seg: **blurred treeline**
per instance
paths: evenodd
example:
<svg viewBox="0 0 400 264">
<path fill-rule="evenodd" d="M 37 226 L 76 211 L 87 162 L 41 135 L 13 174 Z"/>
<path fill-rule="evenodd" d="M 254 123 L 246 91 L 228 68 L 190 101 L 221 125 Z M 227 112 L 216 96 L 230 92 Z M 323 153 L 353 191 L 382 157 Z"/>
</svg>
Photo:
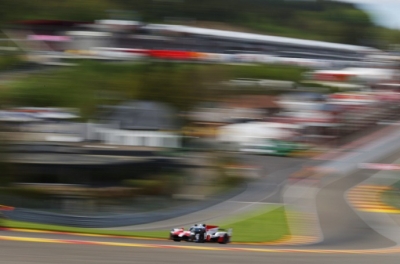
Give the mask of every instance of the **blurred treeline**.
<svg viewBox="0 0 400 264">
<path fill-rule="evenodd" d="M 273 65 L 247 66 L 233 65 L 183 64 L 163 62 L 148 62 L 137 64 L 119 64 L 92 62 L 88 61 L 75 67 L 40 73 L 2 87 L 0 97 L 0 104 L 4 106 L 73 107 L 80 109 L 84 118 L 91 118 L 96 112 L 97 105 L 112 105 L 131 99 L 160 101 L 168 104 L 181 111 L 186 111 L 203 101 L 217 100 L 236 93 L 221 83 L 234 78 L 259 78 L 279 80 L 300 81 L 305 70 L 297 67 Z"/>
<path fill-rule="evenodd" d="M 0 71 L 10 70 L 15 68 L 23 64 L 22 60 L 21 59 L 18 55 L 10 53 L 8 54 L 0 54 Z"/>
<path fill-rule="evenodd" d="M 398 31 L 386 29 L 375 26 L 368 15 L 351 4 L 325 0 L 303 1 L 265 0 L 136 0 L 88 0 L 84 1 L 76 0 L 53 1 L 49 0 L 34 1 L 26 0 L 2 0 L 0 11 L 0 23 L 21 19 L 51 19 L 88 20 L 107 18 L 109 10 L 118 10 L 133 11 L 129 15 L 125 14 L 129 18 L 140 20 L 146 22 L 160 22 L 189 23 L 196 25 L 204 25 L 203 22 L 207 22 L 206 26 L 213 27 L 235 29 L 283 36 L 296 37 L 352 44 L 375 46 L 383 49 L 387 44 L 397 42 L 400 38 Z M 213 24 L 208 22 L 218 22 Z"/>
</svg>

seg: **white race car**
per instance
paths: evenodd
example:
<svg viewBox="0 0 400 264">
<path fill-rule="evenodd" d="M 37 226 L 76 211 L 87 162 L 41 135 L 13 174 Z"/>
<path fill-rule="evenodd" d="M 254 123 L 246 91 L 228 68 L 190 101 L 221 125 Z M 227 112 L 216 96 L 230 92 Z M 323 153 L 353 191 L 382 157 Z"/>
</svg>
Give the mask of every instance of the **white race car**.
<svg viewBox="0 0 400 264">
<path fill-rule="evenodd" d="M 208 242 L 216 242 L 222 244 L 226 244 L 231 241 L 232 233 L 232 229 L 225 230 L 218 227 L 218 226 L 213 225 L 197 224 L 193 226 L 188 230 L 183 229 L 185 228 L 173 228 L 170 232 L 169 239 L 177 242 L 184 241 L 201 243 Z"/>
</svg>

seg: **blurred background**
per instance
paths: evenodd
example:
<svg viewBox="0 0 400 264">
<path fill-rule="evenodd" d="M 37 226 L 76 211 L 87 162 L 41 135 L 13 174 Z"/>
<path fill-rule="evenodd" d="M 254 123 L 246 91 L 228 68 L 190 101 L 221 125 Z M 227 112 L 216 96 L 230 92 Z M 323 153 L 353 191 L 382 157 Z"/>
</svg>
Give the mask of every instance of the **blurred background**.
<svg viewBox="0 0 400 264">
<path fill-rule="evenodd" d="M 100 215 L 144 212 L 180 206 L 194 207 L 207 200 L 215 202 L 238 193 L 246 184 L 270 173 L 277 157 L 282 164 L 294 160 L 304 162 L 397 121 L 400 110 L 399 49 L 400 33 L 395 21 L 379 4 L 358 1 L 208 0 L 169 0 L 25 1 L 2 0 L 0 12 L 0 105 L 1 175 L 0 204 L 18 208 L 77 215 Z M 25 212 L 13 216 L 19 220 L 41 220 Z"/>
</svg>

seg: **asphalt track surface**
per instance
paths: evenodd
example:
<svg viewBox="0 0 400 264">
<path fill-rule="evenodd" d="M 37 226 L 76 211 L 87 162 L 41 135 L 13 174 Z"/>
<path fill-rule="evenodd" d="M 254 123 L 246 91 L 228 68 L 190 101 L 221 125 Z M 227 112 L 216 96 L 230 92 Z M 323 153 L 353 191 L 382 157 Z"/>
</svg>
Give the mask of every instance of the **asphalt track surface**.
<svg viewBox="0 0 400 264">
<path fill-rule="evenodd" d="M 264 262 L 273 263 L 361 263 L 398 263 L 400 248 L 390 241 L 377 233 L 363 222 L 348 205 L 344 197 L 344 192 L 372 175 L 373 171 L 360 170 L 351 177 L 346 177 L 329 184 L 320 190 L 317 196 L 317 206 L 324 238 L 323 242 L 313 245 L 299 247 L 232 244 L 225 245 L 213 244 L 178 243 L 167 240 L 159 240 L 93 236 L 35 232 L 30 233 L 15 231 L 0 231 L 0 263 L 129 263 L 182 263 L 193 262 L 197 263 L 206 261 L 224 263 L 242 263 L 250 261 L 254 263 Z M 400 157 L 400 151 L 383 159 L 382 162 L 392 162 Z"/>
<path fill-rule="evenodd" d="M 397 263 L 400 252 L 400 247 L 371 228 L 360 218 L 348 204 L 344 197 L 346 191 L 368 178 L 376 172 L 361 170 L 347 177 L 339 178 L 323 187 L 317 195 L 317 210 L 324 239 L 321 243 L 304 246 L 290 246 L 244 245 L 232 243 L 228 245 L 210 244 L 181 243 L 165 240 L 158 240 L 57 234 L 49 233 L 29 233 L 14 231 L 0 231 L 0 263 L 136 263 L 176 263 L 199 262 L 242 263 L 246 262 L 291 263 Z M 280 188 L 291 173 L 304 166 L 303 159 L 283 159 L 275 157 L 250 156 L 249 160 L 263 167 L 261 179 L 248 187 L 247 191 L 235 197 L 229 202 L 236 205 L 249 203 L 253 205 L 256 201 L 266 203 L 280 203 Z M 389 163 L 400 158 L 400 150 L 383 158 L 380 162 Z M 219 204 L 203 218 L 215 217 L 215 210 L 220 209 L 228 204 Z M 179 219 L 159 223 L 158 228 L 167 227 Z M 195 214 L 180 221 L 192 221 Z"/>
<path fill-rule="evenodd" d="M 108 263 L 122 264 L 126 263 L 228 263 L 233 264 L 254 263 L 289 263 L 304 264 L 313 263 L 317 264 L 344 263 L 382 264 L 391 263 L 398 263 L 398 255 L 394 254 L 376 255 L 340 254 L 286 253 L 241 252 L 229 251 L 210 251 L 192 250 L 166 249 L 123 247 L 90 246 L 80 245 L 44 244 L 36 243 L 10 242 L 5 243 L 0 242 L 0 263 L 20 264 L 31 263 L 52 264 L 56 263 L 60 264 L 69 263 Z"/>
<path fill-rule="evenodd" d="M 345 199 L 344 192 L 370 177 L 371 172 L 366 172 L 360 171 L 349 177 L 347 177 L 335 182 L 324 188 L 317 194 L 317 211 L 323 234 L 324 240 L 316 246 L 321 247 L 334 249 L 338 248 L 357 249 L 380 248 L 388 247 L 395 245 L 392 241 L 382 236 L 367 225 L 355 212 L 349 205 Z"/>
<path fill-rule="evenodd" d="M 395 246 L 395 243 L 379 234 L 367 225 L 354 211 L 348 204 L 343 194 L 349 189 L 368 178 L 377 171 L 360 170 L 350 176 L 342 178 L 323 187 L 318 193 L 316 197 L 317 203 L 317 210 L 324 239 L 321 243 L 301 246 L 286 246 L 284 249 L 316 250 L 316 252 L 327 250 L 331 250 L 355 252 L 373 249 L 381 249 Z M 263 172 L 267 174 L 260 181 L 266 185 L 261 185 L 259 181 L 255 182 L 255 186 L 249 186 L 252 195 L 246 193 L 234 197 L 232 201 L 227 201 L 221 204 L 215 205 L 217 211 L 227 206 L 231 211 L 238 206 L 235 202 L 253 201 L 258 194 L 260 201 L 264 202 L 273 201 L 279 202 L 280 197 L 279 186 L 286 180 L 288 171 L 298 169 L 301 165 L 301 159 L 292 159 L 287 161 L 288 163 L 283 162 L 280 158 L 272 157 L 252 156 L 251 159 L 258 164 L 264 164 L 268 161 L 275 166 L 264 166 Z M 35 232 L 29 233 L 14 231 L 5 231 L 0 234 L 0 241 L 2 236 L 9 237 L 28 237 L 36 239 L 58 239 L 72 241 L 76 242 L 89 241 L 112 243 L 143 244 L 149 245 L 182 246 L 187 246 L 189 243 L 178 243 L 166 240 L 141 239 L 112 237 L 87 236 L 81 235 L 68 235 L 53 233 L 47 233 Z M 213 244 L 211 248 L 219 248 L 228 249 L 232 247 L 242 250 L 256 248 L 263 249 L 270 248 L 275 250 L 282 249 L 282 246 L 252 245 L 234 244 L 226 245 Z M 177 226 L 176 222 L 183 221 L 193 221 L 193 217 L 196 217 L 196 213 L 191 215 L 141 226 L 150 227 L 163 227 L 164 230 L 168 225 Z M 400 150 L 381 160 L 381 162 L 390 163 L 396 160 L 400 157 Z M 205 210 L 209 212 L 210 216 L 215 215 L 215 211 L 209 208 Z M 268 175 L 267 168 L 275 171 Z M 239 212 L 242 213 L 243 208 L 239 207 Z M 253 203 L 244 205 L 246 206 L 253 205 Z M 271 188 L 266 192 L 266 187 Z M 288 166 L 289 162 L 292 166 Z M 206 244 L 208 248 L 210 244 Z"/>
<path fill-rule="evenodd" d="M 249 183 L 243 192 L 227 200 L 205 209 L 186 215 L 170 219 L 152 223 L 125 227 L 107 228 L 117 230 L 148 230 L 167 229 L 179 226 L 186 226 L 201 222 L 215 223 L 227 218 L 243 214 L 249 211 L 256 210 L 263 207 L 269 203 L 277 204 L 282 203 L 281 191 L 289 176 L 303 167 L 306 160 L 301 158 L 287 158 L 270 156 L 250 155 L 243 155 L 241 158 L 248 164 L 256 166 L 260 168 L 259 174 L 261 178 Z"/>
</svg>

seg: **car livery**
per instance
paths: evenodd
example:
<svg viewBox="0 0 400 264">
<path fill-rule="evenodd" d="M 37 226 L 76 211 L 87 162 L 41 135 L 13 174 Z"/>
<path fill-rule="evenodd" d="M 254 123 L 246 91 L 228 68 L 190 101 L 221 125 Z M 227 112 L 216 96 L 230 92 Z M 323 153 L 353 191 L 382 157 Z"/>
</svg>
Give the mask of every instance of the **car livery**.
<svg viewBox="0 0 400 264">
<path fill-rule="evenodd" d="M 182 241 L 202 243 L 207 242 L 214 242 L 222 244 L 226 244 L 231 241 L 232 233 L 232 229 L 227 229 L 229 230 L 222 229 L 217 226 L 213 225 L 200 225 L 202 224 L 191 227 L 188 231 L 183 228 L 175 228 L 171 229 L 169 239 L 178 242 Z"/>
</svg>

